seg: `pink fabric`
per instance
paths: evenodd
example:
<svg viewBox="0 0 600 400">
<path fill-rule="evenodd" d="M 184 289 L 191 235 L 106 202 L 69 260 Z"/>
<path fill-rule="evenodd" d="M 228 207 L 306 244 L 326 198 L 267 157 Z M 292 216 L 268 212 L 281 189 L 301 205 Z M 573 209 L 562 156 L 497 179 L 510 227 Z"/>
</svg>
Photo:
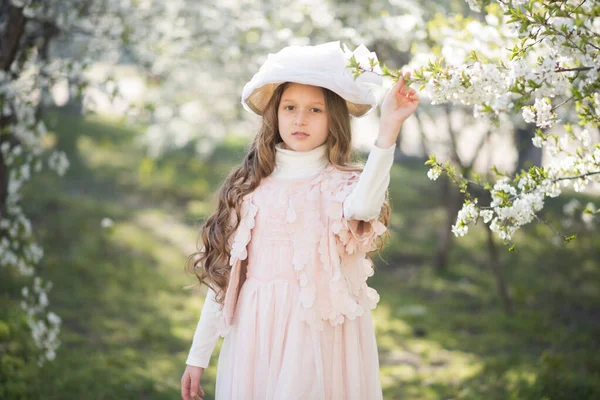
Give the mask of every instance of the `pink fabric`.
<svg viewBox="0 0 600 400">
<path fill-rule="evenodd" d="M 252 194 L 246 197 L 242 209 L 242 219 L 232 242 L 231 259 L 232 270 L 222 313 L 222 333 L 225 337 L 219 357 L 216 390 L 216 399 L 382 399 L 377 348 L 370 311 L 379 299 L 377 293 L 366 285 L 366 280 L 373 272 L 372 264 L 364 253 L 374 249 L 375 238 L 385 231 L 385 226 L 375 219 L 368 221 L 346 220 L 342 214 L 343 201 L 357 180 L 359 174 L 339 171 L 330 166 L 313 177 L 288 181 L 267 177 Z"/>
</svg>

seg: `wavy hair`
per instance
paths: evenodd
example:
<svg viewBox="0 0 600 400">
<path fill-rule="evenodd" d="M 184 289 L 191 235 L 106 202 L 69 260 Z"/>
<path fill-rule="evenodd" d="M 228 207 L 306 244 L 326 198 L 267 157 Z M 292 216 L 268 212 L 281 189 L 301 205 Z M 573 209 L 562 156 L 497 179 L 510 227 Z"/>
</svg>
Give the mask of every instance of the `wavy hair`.
<svg viewBox="0 0 600 400">
<path fill-rule="evenodd" d="M 204 283 L 215 291 L 217 303 L 223 304 L 231 268 L 229 264 L 230 252 L 229 240 L 239 225 L 241 217 L 241 206 L 243 197 L 257 188 L 262 179 L 270 175 L 275 167 L 276 144 L 283 141 L 278 130 L 278 109 L 283 93 L 290 83 L 286 82 L 276 88 L 264 111 L 260 130 L 248 146 L 247 153 L 241 165 L 235 169 L 228 175 L 218 193 L 218 205 L 216 210 L 202 225 L 197 246 L 198 250 L 187 258 L 185 268 L 187 272 L 195 274 L 200 284 Z M 352 154 L 350 117 L 345 100 L 335 93 L 322 87 L 325 97 L 325 103 L 328 114 L 327 156 L 330 163 L 340 170 L 362 172 L 364 166 L 351 161 Z M 388 226 L 391 209 L 386 196 L 379 218 L 384 225 Z M 389 231 L 378 239 L 377 252 L 381 251 L 389 237 Z M 237 217 L 232 220 L 233 213 Z"/>
</svg>

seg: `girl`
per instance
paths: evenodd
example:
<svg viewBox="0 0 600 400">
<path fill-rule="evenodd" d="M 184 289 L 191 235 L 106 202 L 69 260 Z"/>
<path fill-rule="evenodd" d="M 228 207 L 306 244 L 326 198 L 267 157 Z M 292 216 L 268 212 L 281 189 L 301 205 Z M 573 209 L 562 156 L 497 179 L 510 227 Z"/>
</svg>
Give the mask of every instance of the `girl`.
<svg viewBox="0 0 600 400">
<path fill-rule="evenodd" d="M 403 76 L 389 91 L 382 104 L 379 134 L 364 169 L 350 164 L 351 146 L 350 115 L 361 117 L 378 104 L 371 90 L 382 82 L 380 76 L 366 73 L 355 80 L 347 67 L 349 56 L 377 58 L 362 45 L 352 54 L 341 51 L 339 41 L 316 46 L 291 46 L 269 55 L 266 62 L 243 90 L 242 103 L 246 109 L 262 116 L 262 127 L 253 141 L 242 165 L 228 176 L 220 191 L 218 209 L 205 223 L 202 230 L 202 250 L 188 258 L 188 264 L 200 281 L 209 287 L 182 378 L 181 393 L 184 400 L 201 398 L 205 394 L 199 383 L 219 336 L 225 337 L 219 357 L 216 384 L 216 399 L 382 399 L 378 355 L 370 311 L 380 299 L 377 292 L 367 286 L 366 280 L 373 272 L 372 263 L 366 254 L 382 247 L 381 235 L 386 231 L 390 212 L 386 197 L 396 140 L 403 121 L 415 111 L 419 101 L 415 90 L 407 87 Z"/>
</svg>

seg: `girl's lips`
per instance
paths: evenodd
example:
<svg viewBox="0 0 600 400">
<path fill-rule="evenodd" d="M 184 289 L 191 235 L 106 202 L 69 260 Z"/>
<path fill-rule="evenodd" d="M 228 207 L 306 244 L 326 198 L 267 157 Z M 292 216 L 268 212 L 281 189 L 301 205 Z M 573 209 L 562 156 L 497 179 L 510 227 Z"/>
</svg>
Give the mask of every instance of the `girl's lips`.
<svg viewBox="0 0 600 400">
<path fill-rule="evenodd" d="M 305 138 L 309 136 L 307 133 L 303 132 L 295 132 L 291 135 L 293 136 L 300 139 L 301 138 Z"/>
</svg>

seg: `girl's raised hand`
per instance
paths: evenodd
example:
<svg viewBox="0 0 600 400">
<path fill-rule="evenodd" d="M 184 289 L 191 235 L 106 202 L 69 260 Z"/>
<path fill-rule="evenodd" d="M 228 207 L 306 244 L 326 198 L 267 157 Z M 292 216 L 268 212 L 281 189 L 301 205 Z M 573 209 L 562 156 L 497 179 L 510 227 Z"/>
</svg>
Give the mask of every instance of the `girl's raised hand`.
<svg viewBox="0 0 600 400">
<path fill-rule="evenodd" d="M 188 365 L 181 379 L 181 395 L 183 400 L 196 400 L 201 399 L 205 394 L 200 384 L 200 379 L 205 368 Z"/>
<path fill-rule="evenodd" d="M 410 78 L 410 72 L 407 72 L 399 77 L 398 81 L 394 85 L 387 93 L 381 106 L 381 123 L 392 126 L 399 126 L 415 111 L 419 103 L 419 97 L 415 89 L 406 86 L 405 78 Z"/>
</svg>

